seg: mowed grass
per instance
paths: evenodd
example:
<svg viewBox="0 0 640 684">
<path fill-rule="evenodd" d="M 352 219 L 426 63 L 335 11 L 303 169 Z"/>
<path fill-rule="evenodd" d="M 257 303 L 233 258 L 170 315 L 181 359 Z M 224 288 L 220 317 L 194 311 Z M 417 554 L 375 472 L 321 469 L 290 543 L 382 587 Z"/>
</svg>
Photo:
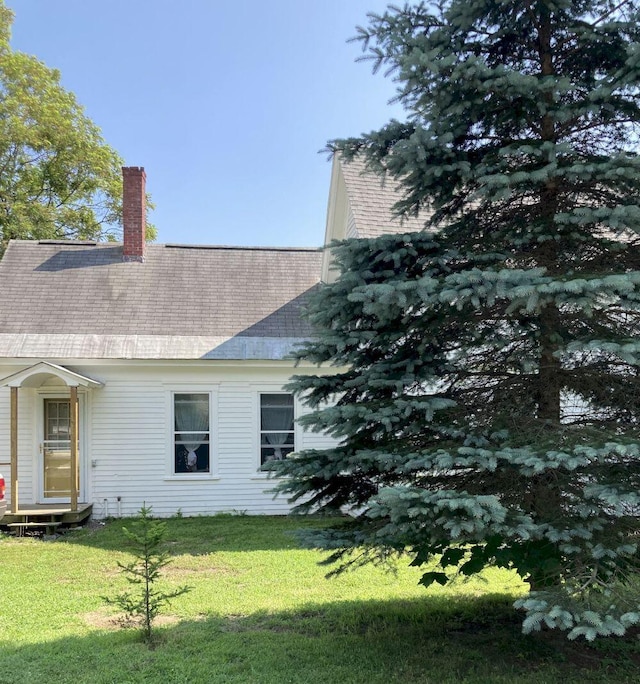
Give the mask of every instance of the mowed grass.
<svg viewBox="0 0 640 684">
<path fill-rule="evenodd" d="M 568 642 L 558 634 L 521 635 L 520 617 L 510 605 L 525 589 L 513 574 L 496 571 L 452 587 L 425 590 L 417 584 L 421 572 L 400 561 L 393 574 L 373 566 L 326 580 L 327 567 L 318 566 L 325 554 L 299 548 L 295 532 L 318 521 L 296 518 L 224 516 L 208 518 L 175 518 L 167 521 L 172 563 L 165 570 L 163 582 L 168 589 L 188 584 L 193 590 L 174 601 L 157 627 L 158 643 L 153 650 L 140 641 L 139 631 L 119 628 L 101 596 L 112 596 L 127 586 L 115 563 L 128 560 L 122 520 L 69 533 L 53 541 L 0 537 L 0 684 L 250 683 L 341 683 L 627 682 L 640 681 L 640 648 L 637 638 L 613 639 L 592 645 Z"/>
</svg>

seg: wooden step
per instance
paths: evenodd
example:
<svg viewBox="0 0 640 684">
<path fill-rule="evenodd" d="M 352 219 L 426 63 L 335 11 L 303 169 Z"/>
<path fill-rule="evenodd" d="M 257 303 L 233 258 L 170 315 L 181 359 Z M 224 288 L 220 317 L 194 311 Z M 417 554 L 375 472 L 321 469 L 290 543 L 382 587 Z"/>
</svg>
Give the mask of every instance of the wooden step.
<svg viewBox="0 0 640 684">
<path fill-rule="evenodd" d="M 91 515 L 92 511 L 92 505 L 85 503 L 79 503 L 77 511 L 72 511 L 69 504 L 48 504 L 44 505 L 40 504 L 27 503 L 21 505 L 20 510 L 12 514 L 9 509 L 0 521 L 0 528 L 6 527 L 11 523 L 18 523 L 22 521 L 36 522 L 40 520 L 60 521 L 65 525 L 74 525 L 81 524 L 87 520 Z"/>
<path fill-rule="evenodd" d="M 61 521 L 41 521 L 37 522 L 33 521 L 27 521 L 23 522 L 15 522 L 7 523 L 3 526 L 9 528 L 14 528 L 18 536 L 23 536 L 26 529 L 36 529 L 45 530 L 45 534 L 52 534 L 55 532 L 56 528 L 63 524 Z"/>
<path fill-rule="evenodd" d="M 8 523 L 3 526 L 10 527 L 24 527 L 28 528 L 47 527 L 56 527 L 62 524 L 60 521 L 42 521 L 38 522 L 32 521 L 27 522 L 16 522 Z"/>
</svg>

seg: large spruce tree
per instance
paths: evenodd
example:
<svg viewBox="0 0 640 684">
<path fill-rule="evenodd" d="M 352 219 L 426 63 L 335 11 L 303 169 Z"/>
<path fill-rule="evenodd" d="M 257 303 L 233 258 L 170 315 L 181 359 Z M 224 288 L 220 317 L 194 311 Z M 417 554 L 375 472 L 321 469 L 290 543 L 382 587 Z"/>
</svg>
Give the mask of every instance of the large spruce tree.
<svg viewBox="0 0 640 684">
<path fill-rule="evenodd" d="M 620 634 L 639 621 L 636 515 L 640 512 L 640 249 L 640 159 L 637 154 L 640 82 L 640 16 L 637 2 L 598 0 L 450 0 L 437 7 L 424 3 L 373 16 L 358 36 L 375 65 L 392 71 L 408 118 L 359 138 L 334 141 L 330 148 L 345 159 L 364 157 L 370 171 L 399 182 L 405 194 L 396 211 L 426 217 L 425 232 L 343 242 L 333 250 L 342 275 L 319 292 L 309 313 L 319 337 L 299 354 L 303 359 L 336 367 L 331 371 L 296 378 L 293 385 L 316 410 L 304 422 L 338 437 L 339 446 L 323 451 L 306 451 L 279 466 L 288 478 L 281 487 L 303 510 L 351 510 L 353 522 L 314 537 L 344 564 L 374 561 L 396 552 L 408 552 L 416 565 L 426 565 L 422 583 L 445 582 L 454 573 L 473 574 L 488 565 L 513 568 L 530 583 L 532 593 L 516 604 L 525 610 L 525 632 L 548 626 L 568 630 L 570 637 Z"/>
</svg>

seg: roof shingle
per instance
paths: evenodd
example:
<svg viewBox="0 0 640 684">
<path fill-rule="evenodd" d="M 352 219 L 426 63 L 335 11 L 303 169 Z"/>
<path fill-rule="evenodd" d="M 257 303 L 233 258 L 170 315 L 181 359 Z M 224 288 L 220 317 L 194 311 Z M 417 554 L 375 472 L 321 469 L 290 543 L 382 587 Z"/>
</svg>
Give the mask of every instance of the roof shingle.
<svg viewBox="0 0 640 684">
<path fill-rule="evenodd" d="M 350 163 L 340 159 L 340 165 L 345 182 L 349 202 L 354 218 L 358 237 L 365 238 L 372 238 L 391 233 L 406 233 L 419 231 L 423 229 L 425 224 L 425 218 L 410 216 L 399 218 L 392 213 L 392 206 L 402 198 L 402 192 L 396 181 L 390 178 L 381 178 L 366 170 L 365 162 L 362 158 L 356 157 Z"/>
<path fill-rule="evenodd" d="M 300 314 L 309 293 L 319 282 L 321 252 L 311 249 L 207 247 L 167 245 L 148 245 L 144 263 L 122 261 L 122 245 L 111 243 L 91 243 L 12 241 L 0 263 L 0 334 L 115 336 L 140 336 L 222 338 L 241 337 L 293 339 L 310 337 L 311 330 Z"/>
</svg>

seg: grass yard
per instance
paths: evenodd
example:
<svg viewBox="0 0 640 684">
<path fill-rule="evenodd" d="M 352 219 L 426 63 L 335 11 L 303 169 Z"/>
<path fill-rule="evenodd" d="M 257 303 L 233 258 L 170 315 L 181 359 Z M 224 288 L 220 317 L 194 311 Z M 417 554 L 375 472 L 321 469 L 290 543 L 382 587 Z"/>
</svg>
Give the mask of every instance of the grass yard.
<svg viewBox="0 0 640 684">
<path fill-rule="evenodd" d="M 159 643 L 153 651 L 141 642 L 138 631 L 117 627 L 112 609 L 105 606 L 100 596 L 112 596 L 127 586 L 115 562 L 128 560 L 121 521 L 72 532 L 53 541 L 0 537 L 0 684 L 255 683 L 345 684 L 354 683 L 507 683 L 640 682 L 640 643 L 637 638 L 615 639 L 594 644 L 570 643 L 552 633 L 527 638 L 520 633 L 520 618 L 510 605 L 523 588 L 515 576 L 499 571 L 454 587 L 425 590 L 416 584 L 420 573 L 400 562 L 395 574 L 371 567 L 326 581 L 326 568 L 318 566 L 322 553 L 299 549 L 294 531 L 314 522 L 292 518 L 213 517 L 167 520 L 172 562 L 165 572 L 165 587 L 192 586 L 192 591 L 174 601 L 157 628 Z"/>
</svg>

